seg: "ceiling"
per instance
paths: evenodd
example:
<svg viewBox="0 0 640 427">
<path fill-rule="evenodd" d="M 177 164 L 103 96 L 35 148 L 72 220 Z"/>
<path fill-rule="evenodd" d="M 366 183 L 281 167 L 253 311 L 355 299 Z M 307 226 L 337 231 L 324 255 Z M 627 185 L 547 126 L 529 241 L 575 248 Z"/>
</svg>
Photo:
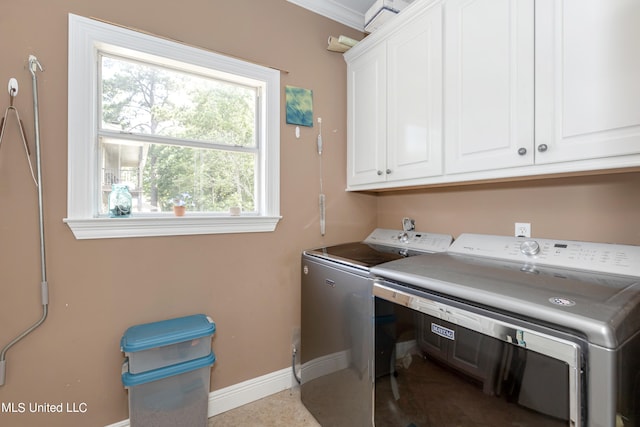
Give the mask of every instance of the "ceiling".
<svg viewBox="0 0 640 427">
<path fill-rule="evenodd" d="M 343 24 L 364 32 L 364 14 L 376 0 L 286 0 L 306 9 L 334 20 Z"/>
</svg>

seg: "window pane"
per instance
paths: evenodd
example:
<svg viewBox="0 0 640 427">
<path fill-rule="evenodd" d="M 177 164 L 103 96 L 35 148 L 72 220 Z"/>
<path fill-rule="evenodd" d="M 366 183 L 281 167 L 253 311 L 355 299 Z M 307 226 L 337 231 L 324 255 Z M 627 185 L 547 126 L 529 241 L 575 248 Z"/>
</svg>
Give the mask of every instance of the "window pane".
<svg viewBox="0 0 640 427">
<path fill-rule="evenodd" d="M 101 59 L 102 91 L 102 129 L 129 133 L 170 137 L 188 140 L 217 144 L 250 147 L 256 147 L 256 108 L 258 89 L 164 67 L 102 55 Z"/>
<path fill-rule="evenodd" d="M 100 211 L 103 215 L 107 213 L 107 202 L 112 183 L 122 183 L 127 185 L 133 197 L 133 213 L 146 213 L 171 211 L 175 198 L 181 198 L 186 204 L 189 212 L 228 213 L 231 206 L 240 206 L 244 213 L 257 212 L 255 178 L 257 159 L 256 153 L 185 147 L 100 138 L 102 174 L 102 201 Z"/>
</svg>

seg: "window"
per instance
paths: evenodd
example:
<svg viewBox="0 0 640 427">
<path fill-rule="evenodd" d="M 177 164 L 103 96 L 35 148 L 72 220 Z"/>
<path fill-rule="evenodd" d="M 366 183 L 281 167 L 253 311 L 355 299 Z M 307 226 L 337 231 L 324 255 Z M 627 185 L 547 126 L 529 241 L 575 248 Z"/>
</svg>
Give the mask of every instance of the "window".
<svg viewBox="0 0 640 427">
<path fill-rule="evenodd" d="M 68 216 L 65 220 L 77 238 L 97 238 L 274 231 L 279 218 L 279 71 L 97 21 L 70 15 L 69 30 Z M 109 218 L 107 202 L 112 184 L 126 184 L 133 196 L 132 216 L 128 218 Z M 188 215 L 176 218 L 171 211 L 175 199 L 181 199 L 188 205 Z M 241 216 L 229 215 L 230 207 L 241 206 Z"/>
</svg>

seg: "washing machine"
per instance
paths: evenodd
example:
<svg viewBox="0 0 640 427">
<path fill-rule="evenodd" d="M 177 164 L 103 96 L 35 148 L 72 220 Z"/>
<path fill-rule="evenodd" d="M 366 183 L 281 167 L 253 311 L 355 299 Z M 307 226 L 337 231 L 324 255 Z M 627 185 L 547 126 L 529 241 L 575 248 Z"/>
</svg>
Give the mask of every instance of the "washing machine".
<svg viewBox="0 0 640 427">
<path fill-rule="evenodd" d="M 320 424 L 325 427 L 333 426 L 356 427 L 373 425 L 374 378 L 389 374 L 398 320 L 392 312 L 385 313 L 380 309 L 374 310 L 373 281 L 369 271 L 372 267 L 398 259 L 445 251 L 453 241 L 450 235 L 414 231 L 411 220 L 403 222 L 403 230 L 376 229 L 363 241 L 307 250 L 302 253 L 300 362 L 301 398 L 303 403 Z"/>
</svg>

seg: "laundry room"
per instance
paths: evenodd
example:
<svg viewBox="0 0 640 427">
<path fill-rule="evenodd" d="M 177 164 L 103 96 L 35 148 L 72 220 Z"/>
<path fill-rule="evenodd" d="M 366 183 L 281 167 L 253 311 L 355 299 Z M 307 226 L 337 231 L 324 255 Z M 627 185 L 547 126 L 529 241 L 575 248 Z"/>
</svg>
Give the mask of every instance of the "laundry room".
<svg viewBox="0 0 640 427">
<path fill-rule="evenodd" d="M 410 245 L 403 251 L 443 252 L 463 235 L 517 237 L 521 223 L 541 247 L 575 241 L 640 248 L 640 25 L 640 7 L 632 0 L 617 0 L 608 8 L 591 1 L 582 15 L 578 0 L 563 0 L 564 9 L 547 1 L 490 2 L 468 10 L 457 0 L 374 1 L 334 0 L 135 1 L 85 2 L 21 0 L 4 3 L 0 20 L 0 81 L 3 116 L 0 126 L 0 198 L 3 202 L 0 260 L 0 426 L 134 426 L 150 425 L 133 413 L 132 397 L 143 385 L 159 382 L 131 369 L 131 348 L 125 348 L 128 328 L 147 324 L 152 333 L 202 320 L 206 335 L 186 336 L 187 343 L 207 347 L 179 371 L 161 364 L 169 377 L 183 378 L 194 367 L 204 391 L 203 413 L 210 425 L 239 425 L 222 417 L 240 413 L 248 425 L 318 425 L 320 416 L 304 403 L 305 361 L 326 360 L 320 346 L 315 357 L 305 356 L 305 325 L 321 330 L 325 324 L 303 313 L 304 252 L 377 238 L 372 244 Z M 621 401 L 608 419 L 626 427 L 640 425 L 640 398 Z M 362 363 L 357 363 L 353 346 L 340 361 L 372 372 L 375 330 L 367 330 L 371 342 L 359 341 Z M 569 342 L 568 346 L 609 345 L 605 338 L 582 341 L 503 318 L 504 324 Z M 288 423 L 277 417 L 294 401 L 298 417 Z M 332 326 L 360 310 L 354 306 L 330 319 Z M 615 343 L 621 361 L 638 350 Z M 587 54 L 575 42 L 588 36 L 593 50 Z M 372 407 L 363 409 L 363 425 L 371 425 Z M 556 30 L 533 28 L 548 18 Z M 385 276 L 396 286 L 422 286 Z M 634 276 L 637 272 L 605 270 L 600 273 Z M 288 401 L 270 404 L 266 399 L 285 395 Z M 331 357 L 346 354 L 341 347 L 329 351 Z M 454 27 L 464 21 L 477 33 Z M 422 424 L 408 418 L 401 427 Z"/>
</svg>

